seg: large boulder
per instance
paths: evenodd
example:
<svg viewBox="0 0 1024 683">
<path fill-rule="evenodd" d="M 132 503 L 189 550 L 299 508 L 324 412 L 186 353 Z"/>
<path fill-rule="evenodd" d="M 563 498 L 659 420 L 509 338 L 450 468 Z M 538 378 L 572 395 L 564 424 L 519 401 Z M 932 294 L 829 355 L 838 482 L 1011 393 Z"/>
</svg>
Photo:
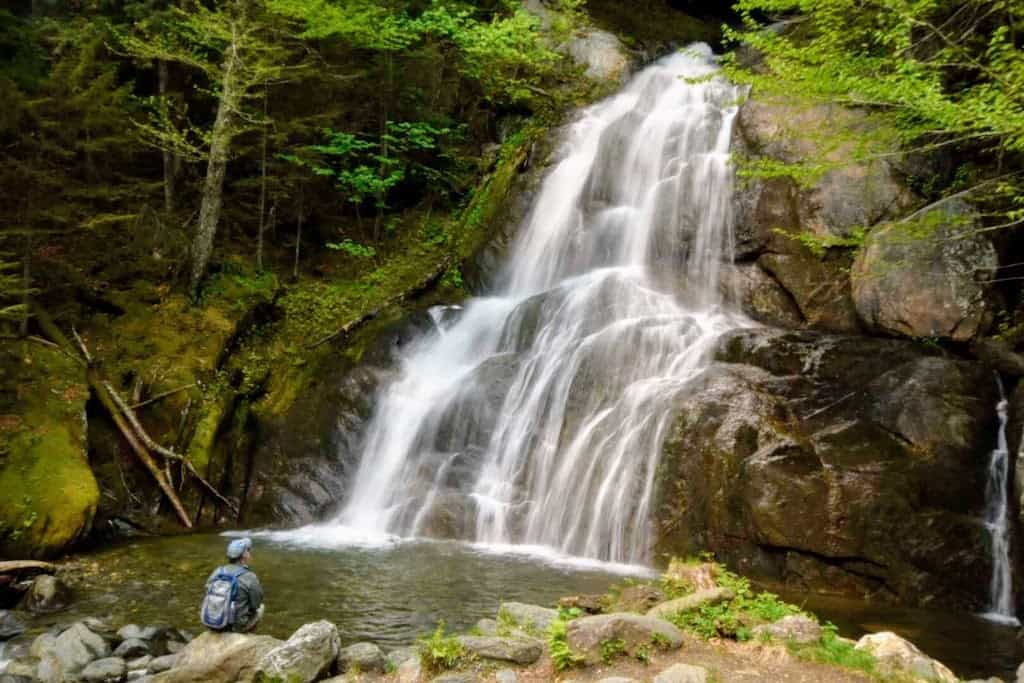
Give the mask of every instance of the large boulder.
<svg viewBox="0 0 1024 683">
<path fill-rule="evenodd" d="M 280 640 L 267 636 L 232 633 L 205 632 L 194 639 L 180 652 L 174 668 L 153 676 L 149 683 L 195 683 L 199 681 L 206 683 L 234 683 L 238 681 L 251 681 L 255 676 L 257 668 L 266 654 L 281 644 Z"/>
<path fill-rule="evenodd" d="M 354 644 L 340 650 L 337 660 L 339 669 L 346 671 L 352 670 L 358 672 L 368 673 L 382 671 L 386 669 L 386 660 L 380 647 L 373 643 L 365 642 Z M 393 658 L 389 655 L 387 662 L 396 668 L 410 656 L 406 651 Z"/>
<path fill-rule="evenodd" d="M 557 610 L 540 606 L 514 602 L 503 602 L 499 609 L 499 615 L 504 615 L 526 630 L 541 633 L 546 632 L 551 623 L 558 618 Z"/>
<path fill-rule="evenodd" d="M 330 671 L 338 657 L 340 649 L 340 637 L 337 627 L 332 623 L 322 620 L 317 622 L 303 625 L 285 642 L 273 648 L 262 657 L 257 668 L 258 673 L 268 680 L 282 679 L 294 683 L 311 683 Z"/>
<path fill-rule="evenodd" d="M 898 674 L 908 674 L 933 683 L 957 683 L 960 679 L 940 662 L 925 655 L 912 643 L 891 632 L 880 632 L 863 636 L 856 644 L 855 649 L 866 651 L 874 656 L 878 663 L 878 667 L 883 673 Z"/>
<path fill-rule="evenodd" d="M 595 81 L 616 83 L 621 82 L 629 75 L 630 65 L 630 58 L 623 45 L 616 36 L 606 31 L 594 28 L 589 28 L 580 32 L 561 49 L 579 64 L 586 67 L 585 75 Z"/>
<path fill-rule="evenodd" d="M 998 256 L 987 235 L 977 232 L 978 225 L 970 207 L 961 202 L 950 202 L 913 221 L 888 224 L 871 232 L 854 265 L 852 276 L 854 301 L 859 315 L 870 328 L 880 332 L 918 338 L 931 337 L 965 343 L 984 333 L 993 322 L 995 305 L 992 280 L 998 265 Z"/>
<path fill-rule="evenodd" d="M 732 332 L 720 339 L 715 362 L 680 394 L 658 472 L 655 507 L 658 552 L 684 556 L 708 549 L 748 573 L 801 590 L 863 595 L 915 604 L 934 602 L 978 610 L 986 604 L 990 562 L 987 533 L 977 520 L 983 506 L 988 453 L 994 445 L 997 389 L 990 372 L 980 364 L 940 356 L 935 349 L 901 341 L 755 329 Z"/>
<path fill-rule="evenodd" d="M 0 514 L 0 557 L 50 557 L 58 555 L 90 531 L 99 500 L 99 489 L 89 463 L 87 444 L 86 402 L 90 396 L 84 367 L 57 349 L 27 343 L 5 345 L 0 351 Z"/>
<path fill-rule="evenodd" d="M 595 664 L 602 661 L 602 643 L 612 640 L 622 640 L 626 652 L 632 654 L 639 648 L 649 648 L 657 641 L 671 648 L 679 648 L 683 643 L 683 633 L 671 623 L 659 618 L 629 613 L 616 613 L 612 614 L 585 616 L 573 620 L 568 624 L 566 636 L 569 647 L 588 664 Z"/>
<path fill-rule="evenodd" d="M 723 264 L 721 280 L 722 296 L 729 302 L 737 306 L 745 313 L 756 321 L 775 326 L 789 328 L 796 328 L 804 326 L 804 318 L 793 295 L 782 286 L 779 281 L 761 266 L 756 263 L 740 263 L 736 264 Z"/>
</svg>

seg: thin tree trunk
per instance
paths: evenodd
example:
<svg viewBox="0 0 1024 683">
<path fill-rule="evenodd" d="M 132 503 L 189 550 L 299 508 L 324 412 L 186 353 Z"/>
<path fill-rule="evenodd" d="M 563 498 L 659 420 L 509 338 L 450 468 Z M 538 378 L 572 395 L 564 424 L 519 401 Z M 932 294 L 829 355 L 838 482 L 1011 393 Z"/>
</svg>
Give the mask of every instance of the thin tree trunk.
<svg viewBox="0 0 1024 683">
<path fill-rule="evenodd" d="M 164 182 L 164 189 L 165 211 L 169 213 L 174 212 L 174 186 L 177 169 L 177 164 L 174 153 L 168 149 L 164 149 L 162 153 Z M 161 59 L 158 63 L 158 89 L 161 100 L 166 107 L 169 76 L 168 63 Z"/>
<path fill-rule="evenodd" d="M 22 285 L 23 287 L 22 302 L 24 309 L 19 329 L 19 333 L 21 337 L 27 336 L 29 331 L 30 309 L 31 269 L 31 256 L 33 241 L 31 231 L 26 236 L 26 247 L 23 259 L 23 267 L 22 271 L 23 281 Z"/>
<path fill-rule="evenodd" d="M 266 185 L 267 177 L 267 149 L 268 127 L 267 117 L 268 109 L 268 86 L 265 80 L 264 85 L 263 120 L 263 129 L 261 159 L 261 180 L 259 204 L 259 218 L 257 260 L 257 270 L 262 273 L 263 267 L 263 236 L 265 224 Z"/>
<path fill-rule="evenodd" d="M 221 210 L 224 178 L 233 134 L 234 120 L 241 98 L 240 85 L 237 81 L 237 71 L 241 65 L 239 51 L 237 26 L 233 26 L 233 40 L 226 49 L 221 86 L 222 90 L 211 138 L 207 172 L 203 188 L 201 205 L 197 231 L 192 244 L 192 260 L 190 288 L 193 299 L 197 297 L 210 259 Z"/>
</svg>

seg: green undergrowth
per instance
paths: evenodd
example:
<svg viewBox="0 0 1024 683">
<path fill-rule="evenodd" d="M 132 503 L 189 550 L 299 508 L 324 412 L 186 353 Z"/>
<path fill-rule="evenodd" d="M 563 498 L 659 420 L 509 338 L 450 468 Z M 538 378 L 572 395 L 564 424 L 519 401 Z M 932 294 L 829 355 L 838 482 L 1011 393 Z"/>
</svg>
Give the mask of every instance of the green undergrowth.
<svg viewBox="0 0 1024 683">
<path fill-rule="evenodd" d="M 428 671 L 437 672 L 455 669 L 466 663 L 470 660 L 470 656 L 456 636 L 445 634 L 445 623 L 442 619 L 438 624 L 434 632 L 428 637 L 421 638 L 417 644 L 422 666 Z"/>
<path fill-rule="evenodd" d="M 558 618 L 552 621 L 548 628 L 547 639 L 551 659 L 556 670 L 563 671 L 582 665 L 584 658 L 574 653 L 569 646 L 567 640 L 567 628 L 569 621 L 582 615 L 582 611 L 577 608 L 560 608 Z"/>
</svg>

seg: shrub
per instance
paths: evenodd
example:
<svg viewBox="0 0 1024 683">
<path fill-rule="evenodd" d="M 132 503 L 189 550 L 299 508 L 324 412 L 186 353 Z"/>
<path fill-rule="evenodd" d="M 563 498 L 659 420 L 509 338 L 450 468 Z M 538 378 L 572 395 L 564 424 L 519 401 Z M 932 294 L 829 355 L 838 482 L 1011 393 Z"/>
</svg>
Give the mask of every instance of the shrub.
<svg viewBox="0 0 1024 683">
<path fill-rule="evenodd" d="M 445 636 L 445 624 L 442 619 L 430 637 L 420 639 L 418 646 L 421 661 L 425 668 L 432 671 L 439 671 L 453 669 L 465 662 L 467 658 L 467 653 L 462 645 L 455 636 Z"/>
</svg>

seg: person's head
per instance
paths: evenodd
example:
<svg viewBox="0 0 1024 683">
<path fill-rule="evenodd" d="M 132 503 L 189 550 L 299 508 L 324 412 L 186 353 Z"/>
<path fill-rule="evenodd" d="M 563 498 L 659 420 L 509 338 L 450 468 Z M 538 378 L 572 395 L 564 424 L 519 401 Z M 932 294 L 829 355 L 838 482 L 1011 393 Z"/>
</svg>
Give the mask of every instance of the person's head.
<svg viewBox="0 0 1024 683">
<path fill-rule="evenodd" d="M 226 554 L 227 558 L 230 562 L 236 562 L 242 564 L 248 564 L 251 559 L 252 540 L 246 537 L 233 539 L 228 545 Z"/>
</svg>

